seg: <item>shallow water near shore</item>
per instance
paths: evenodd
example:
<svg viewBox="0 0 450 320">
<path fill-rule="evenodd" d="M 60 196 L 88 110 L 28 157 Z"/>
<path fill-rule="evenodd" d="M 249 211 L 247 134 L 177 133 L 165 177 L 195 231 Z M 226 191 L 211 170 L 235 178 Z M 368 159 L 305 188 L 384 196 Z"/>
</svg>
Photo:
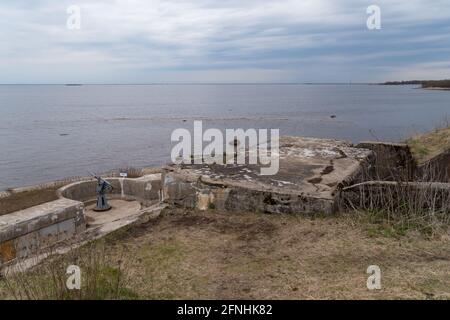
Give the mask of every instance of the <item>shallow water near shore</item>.
<svg viewBox="0 0 450 320">
<path fill-rule="evenodd" d="M 357 142 L 363 140 L 382 140 L 399 141 L 413 134 L 426 131 L 443 124 L 450 112 L 450 92 L 433 90 L 414 90 L 415 86 L 341 85 L 91 85 L 75 86 L 53 85 L 2 85 L 0 91 L 0 190 L 10 187 L 34 184 L 71 176 L 86 175 L 88 171 L 100 172 L 115 168 L 134 166 L 138 167 L 162 165 L 170 161 L 171 142 L 170 137 L 173 130 L 179 128 L 193 129 L 193 120 L 203 120 L 203 128 L 245 128 L 280 128 L 280 134 L 342 139 Z"/>
</svg>

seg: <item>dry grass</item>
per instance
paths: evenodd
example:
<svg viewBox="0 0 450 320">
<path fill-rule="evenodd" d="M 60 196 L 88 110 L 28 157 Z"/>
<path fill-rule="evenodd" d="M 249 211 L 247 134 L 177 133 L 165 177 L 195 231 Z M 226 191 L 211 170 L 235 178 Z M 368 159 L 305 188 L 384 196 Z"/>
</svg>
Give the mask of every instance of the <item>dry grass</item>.
<svg viewBox="0 0 450 320">
<path fill-rule="evenodd" d="M 222 213 L 213 210 L 201 213 L 170 209 L 157 220 L 142 226 L 120 231 L 106 238 L 105 255 L 107 261 L 123 261 L 127 263 L 123 268 L 128 280 L 126 287 L 133 295 L 123 295 L 119 298 L 168 299 L 428 299 L 450 299 L 450 245 L 448 233 L 432 239 L 425 239 L 421 234 L 409 233 L 400 237 L 393 237 L 373 229 L 382 229 L 382 225 L 356 219 L 352 213 L 337 217 L 306 218 L 299 215 L 269 215 L 250 213 Z M 366 286 L 368 265 L 380 265 L 382 272 L 382 290 L 369 291 Z"/>
<path fill-rule="evenodd" d="M 77 181 L 85 180 L 87 178 L 81 177 L 70 177 L 64 179 L 32 186 L 12 189 L 7 189 L 3 196 L 0 197 L 0 216 L 6 214 L 25 209 L 58 199 L 56 192 L 58 189 L 64 186 Z"/>
<path fill-rule="evenodd" d="M 63 256 L 55 256 L 29 271 L 25 272 L 6 273 L 0 280 L 0 298 L 4 299 L 29 300 L 75 300 L 80 299 L 84 300 L 113 299 L 134 299 L 138 296 L 126 286 L 129 276 L 127 272 L 127 262 L 120 259 L 112 260 L 111 255 L 107 255 L 103 241 L 99 241 L 87 245 L 80 249 L 75 249 Z M 67 269 L 70 265 L 75 265 L 81 268 L 81 290 L 69 290 L 65 284 L 68 278 Z M 21 262 L 17 267 L 21 268 Z"/>
<path fill-rule="evenodd" d="M 115 239 L 111 239 L 113 248 L 126 253 L 130 257 L 138 257 L 133 273 L 141 275 L 133 286 L 142 298 L 197 299 L 223 298 L 274 299 L 330 299 L 343 298 L 356 299 L 401 298 L 450 298 L 450 244 L 448 236 L 427 240 L 419 234 L 410 234 L 399 239 L 372 233 L 373 224 L 357 222 L 352 216 L 311 219 L 300 216 L 220 213 L 213 211 L 205 213 L 192 212 L 185 214 L 182 210 L 178 212 L 169 211 L 156 223 L 152 223 L 140 229 L 125 232 Z M 383 291 L 369 291 L 366 286 L 367 267 L 373 264 L 379 265 L 383 273 Z"/>
<path fill-rule="evenodd" d="M 383 155 L 383 149 L 379 149 L 379 154 L 371 165 L 362 167 L 361 173 L 351 186 L 345 186 L 341 191 L 339 199 L 339 212 L 348 212 L 356 217 L 361 222 L 368 222 L 383 226 L 385 230 L 389 229 L 390 234 L 402 235 L 410 231 L 419 232 L 428 237 L 432 237 L 448 230 L 450 223 L 450 190 L 449 185 L 438 181 L 448 182 L 448 172 L 432 164 L 422 165 L 419 169 L 411 170 L 415 166 L 408 163 L 414 160 L 409 157 L 404 161 L 398 161 L 398 158 L 389 153 Z M 430 133 L 414 139 L 429 147 L 422 155 L 434 156 L 443 151 L 445 143 L 438 141 L 440 135 L 436 133 Z M 446 129 L 440 129 L 435 132 L 444 130 L 449 135 L 448 146 L 450 148 L 450 127 Z M 415 157 L 418 158 L 418 148 L 419 142 L 416 142 Z M 426 143 L 423 139 L 435 139 L 434 144 L 430 140 Z M 438 142 L 443 144 L 437 146 Z"/>
<path fill-rule="evenodd" d="M 436 129 L 433 131 L 423 134 L 414 136 L 407 140 L 407 143 L 410 147 L 412 153 L 419 164 L 424 163 L 429 160 L 441 153 L 450 149 L 450 127 L 448 126 L 444 128 Z"/>
<path fill-rule="evenodd" d="M 156 174 L 161 173 L 163 169 L 162 167 L 145 167 L 147 168 L 143 168 L 142 171 L 143 175 Z"/>
<path fill-rule="evenodd" d="M 409 231 L 417 231 L 428 237 L 432 237 L 448 230 L 450 223 L 450 190 L 441 184 L 427 183 L 416 184 L 407 182 L 397 181 L 388 182 L 378 181 L 369 181 L 369 182 L 358 184 L 351 189 L 341 193 L 340 208 L 341 212 L 350 212 L 357 217 L 363 217 L 365 221 L 373 222 L 379 224 L 388 226 L 393 234 L 403 235 Z"/>
<path fill-rule="evenodd" d="M 114 175 L 118 175 L 120 173 L 126 173 L 128 178 L 138 178 L 143 176 L 144 174 L 144 170 L 140 168 L 130 167 L 124 167 L 126 168 L 122 168 L 118 169 L 118 173 L 114 172 L 113 171 Z"/>
<path fill-rule="evenodd" d="M 48 187 L 48 188 L 29 190 L 12 194 L 5 198 L 0 198 L 0 215 L 3 215 L 28 208 L 34 206 L 42 204 L 47 202 L 52 201 L 57 199 L 56 191 L 59 187 Z"/>
</svg>

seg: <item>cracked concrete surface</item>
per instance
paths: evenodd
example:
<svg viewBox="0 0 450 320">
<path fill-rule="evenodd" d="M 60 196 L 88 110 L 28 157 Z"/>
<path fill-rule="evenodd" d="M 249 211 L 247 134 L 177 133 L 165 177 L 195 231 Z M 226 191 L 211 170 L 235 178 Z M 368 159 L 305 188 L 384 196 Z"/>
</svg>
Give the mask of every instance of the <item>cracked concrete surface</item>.
<svg viewBox="0 0 450 320">
<path fill-rule="evenodd" d="M 281 137 L 279 153 L 280 168 L 277 174 L 270 176 L 263 176 L 259 174 L 261 165 L 211 164 L 185 164 L 167 167 L 163 180 L 163 196 L 165 201 L 172 204 L 203 209 L 210 207 L 218 207 L 228 210 L 255 210 L 270 213 L 303 213 L 330 212 L 334 210 L 335 199 L 337 190 L 343 185 L 352 181 L 372 155 L 372 151 L 366 149 L 353 147 L 350 143 L 338 140 L 294 137 Z"/>
</svg>

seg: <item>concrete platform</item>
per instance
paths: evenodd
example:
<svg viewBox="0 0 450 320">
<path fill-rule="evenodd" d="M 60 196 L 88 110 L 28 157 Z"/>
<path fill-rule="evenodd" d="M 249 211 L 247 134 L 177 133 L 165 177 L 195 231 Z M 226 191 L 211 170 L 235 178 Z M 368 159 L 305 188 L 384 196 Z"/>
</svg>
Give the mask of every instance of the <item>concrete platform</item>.
<svg viewBox="0 0 450 320">
<path fill-rule="evenodd" d="M 95 203 L 87 206 L 86 207 L 85 215 L 86 217 L 87 228 L 104 225 L 105 224 L 123 219 L 136 215 L 140 211 L 142 207 L 140 202 L 136 201 L 129 201 L 113 199 L 109 201 L 111 208 L 110 210 L 102 212 L 97 212 L 93 210 L 96 205 Z"/>
<path fill-rule="evenodd" d="M 270 213 L 330 213 L 335 210 L 336 198 L 341 186 L 351 183 L 369 161 L 373 154 L 370 150 L 362 148 L 355 148 L 348 142 L 336 140 L 296 137 L 281 137 L 279 154 L 280 168 L 277 174 L 270 176 L 260 176 L 260 165 L 241 165 L 229 164 L 225 165 L 189 164 L 175 165 L 167 167 L 163 176 L 163 200 L 170 204 L 204 210 L 215 208 L 233 211 L 258 211 Z"/>
<path fill-rule="evenodd" d="M 35 266 L 45 259 L 53 255 L 58 255 L 65 254 L 74 249 L 82 246 L 94 240 L 99 239 L 107 235 L 123 228 L 144 224 L 151 220 L 157 219 L 162 211 L 168 205 L 159 203 L 146 207 L 142 208 L 136 212 L 137 205 L 135 201 L 123 201 L 128 203 L 122 206 L 122 200 L 112 200 L 112 202 L 117 209 L 115 214 L 109 217 L 103 216 L 94 218 L 93 223 L 85 231 L 75 235 L 67 241 L 57 242 L 50 247 L 44 247 L 34 252 L 24 256 L 16 262 L 4 264 L 0 264 L 0 275 L 19 273 L 23 272 Z M 127 208 L 132 211 L 122 212 L 122 210 Z"/>
<path fill-rule="evenodd" d="M 107 212 L 94 212 L 90 210 L 93 205 L 86 209 L 85 204 L 95 203 L 95 190 L 97 181 L 93 179 L 77 181 L 62 187 L 57 192 L 58 200 L 38 205 L 19 211 L 0 216 L 0 268 L 5 265 L 19 263 L 61 243 L 76 242 L 78 238 L 93 237 L 111 232 L 138 220 L 159 202 L 161 197 L 161 175 L 156 173 L 147 175 L 134 179 L 112 177 L 107 179 L 114 187 L 113 192 L 107 196 L 114 208 Z"/>
</svg>

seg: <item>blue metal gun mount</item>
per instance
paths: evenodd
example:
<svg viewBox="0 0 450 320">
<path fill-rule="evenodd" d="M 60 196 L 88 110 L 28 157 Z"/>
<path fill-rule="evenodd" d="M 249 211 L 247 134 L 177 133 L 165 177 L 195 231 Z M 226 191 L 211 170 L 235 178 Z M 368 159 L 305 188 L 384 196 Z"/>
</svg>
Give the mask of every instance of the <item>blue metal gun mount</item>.
<svg viewBox="0 0 450 320">
<path fill-rule="evenodd" d="M 111 207 L 108 203 L 106 195 L 107 192 L 112 190 L 114 189 L 112 185 L 108 182 L 99 176 L 92 174 L 93 177 L 97 179 L 97 183 L 96 190 L 97 198 L 96 207 L 92 210 L 97 211 L 106 211 L 111 209 Z"/>
</svg>

